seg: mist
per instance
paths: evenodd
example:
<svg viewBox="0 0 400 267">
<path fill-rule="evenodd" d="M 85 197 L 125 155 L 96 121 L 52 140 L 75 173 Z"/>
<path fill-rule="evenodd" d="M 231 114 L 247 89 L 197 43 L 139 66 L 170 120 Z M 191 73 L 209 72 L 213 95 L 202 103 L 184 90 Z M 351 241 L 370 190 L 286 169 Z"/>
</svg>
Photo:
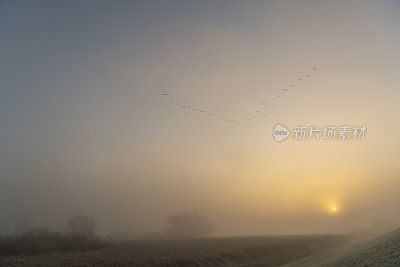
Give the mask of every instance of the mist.
<svg viewBox="0 0 400 267">
<path fill-rule="evenodd" d="M 340 1 L 325 3 L 317 1 L 288 1 L 246 2 L 178 1 L 172 4 L 141 1 L 119 2 L 118 6 L 105 1 L 53 2 L 3 1 L 0 7 L 0 236 L 17 233 L 38 227 L 65 230 L 67 218 L 81 213 L 95 218 L 99 236 L 122 231 L 144 233 L 166 230 L 168 216 L 185 211 L 204 213 L 216 225 L 214 236 L 335 233 L 355 232 L 376 227 L 383 221 L 397 225 L 400 221 L 399 124 L 395 115 L 399 113 L 400 27 L 398 14 L 400 7 L 398 2 Z M 367 125 L 367 139 L 358 142 L 292 141 L 277 144 L 272 137 L 272 129 L 277 122 L 292 127 L 299 125 Z M 170 103 L 174 100 L 242 121 L 244 125 L 233 125 L 189 111 L 183 111 Z M 303 87 L 277 99 L 275 93 L 299 76 L 312 72 L 312 79 Z M 247 121 L 246 116 L 258 109 L 266 98 L 268 119 Z M 328 211 L 332 202 L 337 213 Z M 321 67 L 313 73 L 312 66 Z"/>
</svg>

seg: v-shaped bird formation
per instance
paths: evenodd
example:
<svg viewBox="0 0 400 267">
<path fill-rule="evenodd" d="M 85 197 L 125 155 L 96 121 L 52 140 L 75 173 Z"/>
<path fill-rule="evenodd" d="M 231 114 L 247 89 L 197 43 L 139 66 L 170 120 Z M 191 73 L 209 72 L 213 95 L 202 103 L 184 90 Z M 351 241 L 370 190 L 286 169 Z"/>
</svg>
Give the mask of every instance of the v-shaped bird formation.
<svg viewBox="0 0 400 267">
<path fill-rule="evenodd" d="M 193 105 L 183 101 L 183 100 L 166 92 L 160 93 L 164 97 L 168 98 L 169 103 L 177 106 L 178 110 L 192 112 L 200 114 L 202 116 L 208 117 L 234 124 L 242 125 L 242 121 L 238 119 L 234 119 L 226 114 L 218 114 L 210 111 L 205 108 Z M 294 82 L 289 84 L 285 87 L 280 89 L 278 94 L 275 95 L 275 100 L 287 95 L 293 90 L 294 90 L 312 77 L 312 73 L 308 73 L 303 76 L 297 78 Z M 250 114 L 244 117 L 245 120 L 251 120 L 259 117 L 266 118 L 270 118 L 270 114 L 265 111 L 270 101 L 262 100 L 258 103 L 262 103 L 261 104 L 260 108 L 256 110 L 253 114 Z M 315 66 L 310 69 L 314 72 L 318 71 L 319 67 Z"/>
<path fill-rule="evenodd" d="M 308 73 L 304 75 L 295 79 L 295 82 L 288 84 L 287 87 L 281 88 L 277 94 L 275 95 L 275 99 L 273 97 L 269 102 L 265 100 L 259 101 L 261 102 L 261 106 L 265 108 L 263 109 L 266 110 L 267 104 L 274 100 L 278 99 L 282 97 L 287 95 L 291 91 L 296 89 L 296 87 L 300 87 L 305 81 L 309 80 L 312 76 L 312 74 Z M 258 117 L 269 118 L 270 114 L 266 112 L 263 112 L 263 114 L 259 114 L 261 113 L 258 109 L 256 112 L 245 117 L 245 119 L 249 121 Z M 310 69 L 314 72 L 319 70 L 319 67 L 315 66 Z"/>
</svg>

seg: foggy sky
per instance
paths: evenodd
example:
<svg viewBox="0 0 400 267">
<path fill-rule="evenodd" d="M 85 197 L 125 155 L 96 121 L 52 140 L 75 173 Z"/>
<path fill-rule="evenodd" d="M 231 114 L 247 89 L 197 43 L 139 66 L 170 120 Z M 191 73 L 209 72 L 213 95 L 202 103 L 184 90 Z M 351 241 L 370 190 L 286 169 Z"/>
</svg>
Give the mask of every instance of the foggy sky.
<svg viewBox="0 0 400 267">
<path fill-rule="evenodd" d="M 16 1 L 1 1 L 0 11 L 0 234 L 6 234 L 41 226 L 62 230 L 66 218 L 82 212 L 96 217 L 101 234 L 121 230 L 144 232 L 164 229 L 167 215 L 186 210 L 207 214 L 217 225 L 218 234 L 333 233 L 368 227 L 377 219 L 387 218 L 400 219 L 399 173 L 400 127 L 398 120 L 400 92 L 400 3 L 395 1 L 315 1 Z M 366 141 L 361 142 L 274 142 L 271 135 L 275 123 L 287 125 L 364 125 L 368 128 Z M 260 101 L 266 99 L 269 118 L 254 120 L 240 127 L 179 109 L 160 95 L 165 92 L 193 105 L 240 120 L 260 108 Z M 305 85 L 276 100 L 279 90 L 316 65 L 321 69 Z M 338 214 L 330 215 L 325 206 L 334 201 L 339 207 Z"/>
</svg>

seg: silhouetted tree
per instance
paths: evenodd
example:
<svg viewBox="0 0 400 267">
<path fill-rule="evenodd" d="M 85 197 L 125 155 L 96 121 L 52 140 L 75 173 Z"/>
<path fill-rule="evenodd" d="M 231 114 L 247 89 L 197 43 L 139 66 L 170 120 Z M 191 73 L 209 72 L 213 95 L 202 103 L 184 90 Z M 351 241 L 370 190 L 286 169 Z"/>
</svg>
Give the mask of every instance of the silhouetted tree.
<svg viewBox="0 0 400 267">
<path fill-rule="evenodd" d="M 72 217 L 67 220 L 67 226 L 69 230 L 73 233 L 81 235 L 87 237 L 94 237 L 95 235 L 95 227 L 96 229 L 95 219 L 89 216 L 85 215 L 77 215 Z"/>
<path fill-rule="evenodd" d="M 214 232 L 215 226 L 213 222 L 207 217 L 198 213 L 194 212 L 184 212 L 175 214 L 169 216 L 167 222 L 168 227 L 165 233 L 167 238 L 196 238 L 207 237 Z"/>
</svg>

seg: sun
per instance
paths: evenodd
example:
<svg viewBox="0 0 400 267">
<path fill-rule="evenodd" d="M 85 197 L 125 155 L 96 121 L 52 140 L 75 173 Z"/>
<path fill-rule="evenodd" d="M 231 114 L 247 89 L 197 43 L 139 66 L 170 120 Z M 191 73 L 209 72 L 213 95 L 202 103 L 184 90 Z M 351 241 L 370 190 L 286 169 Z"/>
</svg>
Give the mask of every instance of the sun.
<svg viewBox="0 0 400 267">
<path fill-rule="evenodd" d="M 330 204 L 328 208 L 328 211 L 332 214 L 337 214 L 339 211 L 339 209 L 337 205 L 335 204 Z"/>
</svg>

